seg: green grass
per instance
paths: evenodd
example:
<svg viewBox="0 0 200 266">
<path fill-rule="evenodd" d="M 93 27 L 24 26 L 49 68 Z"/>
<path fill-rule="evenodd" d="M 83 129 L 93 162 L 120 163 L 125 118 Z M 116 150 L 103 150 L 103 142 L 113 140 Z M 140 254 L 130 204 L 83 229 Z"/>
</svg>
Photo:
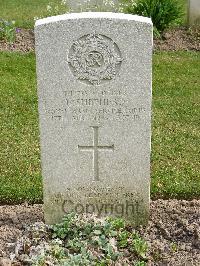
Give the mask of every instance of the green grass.
<svg viewBox="0 0 200 266">
<path fill-rule="evenodd" d="M 52 4 L 56 5 L 56 4 L 60 3 L 60 0 L 0 0 L 0 18 L 2 18 L 11 21 L 11 20 L 15 20 L 16 21 L 16 25 L 17 27 L 28 28 L 33 28 L 34 22 L 34 17 L 45 17 L 47 16 L 47 12 L 46 8 L 48 4 Z M 187 0 L 179 0 L 180 4 L 183 4 L 185 13 L 186 15 L 187 5 Z M 64 13 L 62 11 L 62 9 L 60 13 Z"/>
<path fill-rule="evenodd" d="M 24 55 L 13 53 L 0 53 L 0 122 L 1 120 L 0 127 L 0 171 L 1 175 L 0 182 L 0 202 L 20 202 L 26 200 L 36 202 L 42 199 L 42 192 L 40 168 L 39 160 L 38 127 L 37 99 L 36 92 L 35 63 L 34 54 Z"/>
<path fill-rule="evenodd" d="M 177 0 L 178 3 L 183 6 L 184 12 L 186 15 L 188 4 L 188 0 Z"/>
<path fill-rule="evenodd" d="M 34 17 L 46 16 L 44 15 L 48 13 L 46 8 L 49 3 L 53 3 L 55 4 L 61 2 L 58 0 L 0 0 L 0 18 L 2 18 L 11 21 L 11 20 L 15 20 L 16 21 L 16 25 L 17 27 L 28 28 L 33 28 L 34 22 Z"/>
<path fill-rule="evenodd" d="M 162 53 L 154 55 L 154 66 L 153 115 L 153 130 L 152 163 L 152 196 L 191 198 L 200 196 L 200 155 L 199 151 L 200 143 L 200 108 L 199 104 L 200 92 L 199 88 L 200 80 L 200 53 L 178 52 L 180 53 Z"/>
<path fill-rule="evenodd" d="M 167 53 L 162 52 L 154 55 L 153 102 L 153 125 L 152 148 L 152 185 L 151 189 L 153 198 L 160 197 L 167 198 L 172 197 L 189 199 L 200 196 L 200 155 L 199 151 L 200 137 L 200 125 L 199 121 L 200 113 L 199 103 L 200 93 L 199 87 L 200 81 L 200 53 L 191 52 Z M 35 58 L 34 54 L 22 54 L 1 52 L 0 55 L 0 111 L 0 122 L 0 171 L 1 175 L 0 182 L 0 203 L 17 203 L 26 201 L 33 202 L 38 202 L 42 201 L 42 183 L 39 154 L 39 140 L 35 66 Z"/>
</svg>

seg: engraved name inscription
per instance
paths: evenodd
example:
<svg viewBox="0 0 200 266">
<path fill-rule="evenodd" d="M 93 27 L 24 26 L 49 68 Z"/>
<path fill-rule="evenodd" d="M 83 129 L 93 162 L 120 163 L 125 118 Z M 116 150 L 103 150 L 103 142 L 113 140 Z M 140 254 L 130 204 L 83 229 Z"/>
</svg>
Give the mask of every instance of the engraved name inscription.
<svg viewBox="0 0 200 266">
<path fill-rule="evenodd" d="M 51 119 L 57 121 L 92 121 L 96 122 L 107 121 L 129 121 L 131 120 L 136 122 L 141 121 L 145 114 L 147 110 L 142 106 L 134 106 L 129 103 L 130 96 L 126 95 L 126 90 L 95 90 L 92 93 L 85 90 L 69 90 L 63 92 L 63 97 L 62 106 L 60 105 L 57 107 L 48 107 L 46 104 L 46 111 Z"/>
</svg>

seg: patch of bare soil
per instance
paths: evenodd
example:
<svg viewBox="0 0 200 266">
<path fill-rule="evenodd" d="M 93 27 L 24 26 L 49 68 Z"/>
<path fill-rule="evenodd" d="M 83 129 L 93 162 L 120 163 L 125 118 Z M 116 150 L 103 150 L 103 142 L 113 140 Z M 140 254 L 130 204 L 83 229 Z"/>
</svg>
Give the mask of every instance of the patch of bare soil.
<svg viewBox="0 0 200 266">
<path fill-rule="evenodd" d="M 157 200 L 151 202 L 151 216 L 147 228 L 141 228 L 140 232 L 147 241 L 150 248 L 150 254 L 152 261 L 147 265 L 166 266 L 200 266 L 200 200 L 184 201 L 186 200 Z"/>
<path fill-rule="evenodd" d="M 151 202 L 151 214 L 148 226 L 139 228 L 140 232 L 147 241 L 149 248 L 148 266 L 185 266 L 200 266 L 200 200 L 184 201 L 186 200 L 157 200 Z M 28 205 L 20 205 L 16 206 L 0 206 L 0 266 L 16 265 L 25 265 L 19 261 L 12 262 L 10 259 L 11 252 L 14 252 L 16 240 L 22 236 L 24 231 L 24 226 L 36 222 L 43 221 L 43 216 L 42 205 L 26 206 Z"/>
<path fill-rule="evenodd" d="M 19 237 L 23 235 L 24 228 L 25 226 L 33 223 L 39 221 L 43 221 L 43 216 L 42 205 L 39 205 L 29 206 L 25 204 L 24 205 L 8 206 L 0 206 L 0 266 L 5 266 L 9 265 L 8 260 L 6 259 L 10 258 L 10 253 L 12 249 L 13 252 L 14 245 L 16 241 Z M 3 265 L 2 261 L 7 260 Z"/>
<path fill-rule="evenodd" d="M 200 26 L 198 27 L 192 27 L 188 29 L 189 28 L 184 27 L 176 28 L 166 31 L 163 35 L 163 39 L 158 39 L 154 40 L 154 50 L 158 50 L 163 51 L 163 50 L 168 51 L 177 51 L 181 50 L 190 51 L 200 51 Z"/>
<path fill-rule="evenodd" d="M 200 51 L 200 27 L 193 27 L 188 29 L 187 27 L 179 27 L 181 28 L 176 28 L 166 31 L 163 36 L 163 39 L 158 39 L 154 40 L 154 50 L 157 51 L 177 51 L 181 50 L 190 51 Z M 27 52 L 34 51 L 35 47 L 34 36 L 34 30 L 22 29 L 17 33 L 16 34 L 16 39 L 14 43 L 10 44 L 4 41 L 0 41 L 0 51 L 6 50 L 9 51 L 16 51 Z"/>
<path fill-rule="evenodd" d="M 15 43 L 9 43 L 3 40 L 0 40 L 0 51 L 6 51 L 25 52 L 23 53 L 28 52 L 34 51 L 35 42 L 34 41 L 34 32 L 33 30 L 25 29 L 20 29 L 20 31 L 16 33 Z"/>
</svg>

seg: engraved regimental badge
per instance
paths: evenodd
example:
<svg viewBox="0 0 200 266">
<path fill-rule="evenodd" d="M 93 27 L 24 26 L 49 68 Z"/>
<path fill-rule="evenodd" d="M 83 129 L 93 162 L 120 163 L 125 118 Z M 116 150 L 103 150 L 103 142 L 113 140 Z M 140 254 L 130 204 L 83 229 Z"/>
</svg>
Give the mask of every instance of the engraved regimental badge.
<svg viewBox="0 0 200 266">
<path fill-rule="evenodd" d="M 104 82 L 111 80 L 115 77 L 119 70 L 121 65 L 122 59 L 121 53 L 116 43 L 111 39 L 103 35 L 97 34 L 90 34 L 85 36 L 84 36 L 74 42 L 69 52 L 68 61 L 71 70 L 75 77 L 79 80 L 91 85 L 98 85 Z"/>
</svg>

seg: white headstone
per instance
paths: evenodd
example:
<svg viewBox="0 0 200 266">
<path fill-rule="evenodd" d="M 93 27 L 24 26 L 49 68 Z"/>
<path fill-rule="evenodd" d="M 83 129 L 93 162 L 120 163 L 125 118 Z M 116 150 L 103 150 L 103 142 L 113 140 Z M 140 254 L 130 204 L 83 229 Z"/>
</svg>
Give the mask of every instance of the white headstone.
<svg viewBox="0 0 200 266">
<path fill-rule="evenodd" d="M 193 25 L 198 24 L 200 25 L 200 0 L 188 0 L 189 2 L 188 8 L 189 8 L 188 14 L 189 18 L 189 25 Z"/>
<path fill-rule="evenodd" d="M 110 215 L 122 217 L 136 224 L 145 223 L 148 218 L 150 194 L 150 159 L 151 129 L 152 35 L 152 24 L 150 19 L 131 15 L 108 13 L 95 13 L 94 12 L 64 15 L 38 20 L 35 27 L 36 41 L 37 67 L 41 144 L 42 169 L 44 182 L 44 202 L 45 218 L 47 223 L 58 222 L 65 213 L 73 211 L 80 213 L 84 212 L 88 213 L 93 212 L 99 215 Z"/>
<path fill-rule="evenodd" d="M 95 12 L 104 11 L 116 11 L 119 7 L 119 1 L 117 0 L 75 0 L 77 1 L 71 0 L 64 0 L 66 4 L 67 4 L 71 11 L 71 12 L 75 12 L 92 11 L 97 11 Z"/>
</svg>

